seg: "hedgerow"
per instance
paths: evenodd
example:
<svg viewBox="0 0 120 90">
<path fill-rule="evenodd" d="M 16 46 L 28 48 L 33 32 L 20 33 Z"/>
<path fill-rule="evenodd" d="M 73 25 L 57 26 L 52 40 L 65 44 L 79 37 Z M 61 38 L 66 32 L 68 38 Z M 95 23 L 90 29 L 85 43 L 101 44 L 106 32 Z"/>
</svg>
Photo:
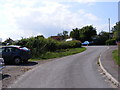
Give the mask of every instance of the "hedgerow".
<svg viewBox="0 0 120 90">
<path fill-rule="evenodd" d="M 81 42 L 77 40 L 71 41 L 66 41 L 68 42 L 64 41 L 59 41 L 49 38 L 47 39 L 43 37 L 32 37 L 28 38 L 25 38 L 20 40 L 13 44 L 22 46 L 27 47 L 31 50 L 31 51 L 33 58 L 36 57 L 38 57 L 43 54 L 49 51 L 54 52 L 60 49 L 61 49 L 76 48 L 81 47 Z"/>
</svg>

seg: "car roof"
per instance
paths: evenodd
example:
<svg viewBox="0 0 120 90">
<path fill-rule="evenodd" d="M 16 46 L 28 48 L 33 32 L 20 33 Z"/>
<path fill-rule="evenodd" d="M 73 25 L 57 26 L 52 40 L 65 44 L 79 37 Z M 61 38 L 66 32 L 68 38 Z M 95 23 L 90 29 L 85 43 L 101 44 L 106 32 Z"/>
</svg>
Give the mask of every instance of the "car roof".
<svg viewBox="0 0 120 90">
<path fill-rule="evenodd" d="M 19 48 L 20 46 L 15 45 L 11 45 L 9 46 L 1 46 L 4 47 L 14 47 Z"/>
</svg>

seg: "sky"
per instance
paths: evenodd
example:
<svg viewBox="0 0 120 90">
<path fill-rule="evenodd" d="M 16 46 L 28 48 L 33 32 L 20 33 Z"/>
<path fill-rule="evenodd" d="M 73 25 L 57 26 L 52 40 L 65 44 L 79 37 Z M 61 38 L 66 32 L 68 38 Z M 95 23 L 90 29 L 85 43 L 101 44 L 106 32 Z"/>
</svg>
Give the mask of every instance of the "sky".
<svg viewBox="0 0 120 90">
<path fill-rule="evenodd" d="M 89 25 L 93 25 L 93 27 L 97 29 L 97 33 L 101 32 L 102 31 L 108 31 L 108 18 L 112 19 L 111 20 L 111 28 L 116 24 L 114 23 L 118 22 L 118 1 L 120 0 L 0 0 L 0 39 L 1 37 L 3 41 L 10 37 L 11 38 L 14 40 L 18 40 L 22 38 L 27 38 L 33 36 L 42 35 L 46 37 L 46 38 L 52 36 L 59 34 L 57 33 L 61 33 L 65 30 L 69 32 L 73 29 L 76 28 L 81 28 L 84 26 Z"/>
</svg>

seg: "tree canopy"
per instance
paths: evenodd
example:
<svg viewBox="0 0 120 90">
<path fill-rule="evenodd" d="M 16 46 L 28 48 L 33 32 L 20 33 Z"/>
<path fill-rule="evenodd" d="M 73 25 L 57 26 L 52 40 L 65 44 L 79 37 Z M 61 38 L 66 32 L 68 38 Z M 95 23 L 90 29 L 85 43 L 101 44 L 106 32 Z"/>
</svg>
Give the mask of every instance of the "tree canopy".
<svg viewBox="0 0 120 90">
<path fill-rule="evenodd" d="M 90 26 L 86 26 L 80 29 L 77 28 L 72 30 L 70 33 L 70 35 L 71 37 L 76 39 L 77 40 L 81 40 L 83 42 L 87 40 L 88 41 L 92 41 L 92 38 L 97 35 L 96 28 L 94 28 L 91 24 Z"/>
<path fill-rule="evenodd" d="M 113 34 L 113 38 L 118 41 L 120 41 L 120 21 L 116 23 L 116 24 L 112 29 Z"/>
</svg>

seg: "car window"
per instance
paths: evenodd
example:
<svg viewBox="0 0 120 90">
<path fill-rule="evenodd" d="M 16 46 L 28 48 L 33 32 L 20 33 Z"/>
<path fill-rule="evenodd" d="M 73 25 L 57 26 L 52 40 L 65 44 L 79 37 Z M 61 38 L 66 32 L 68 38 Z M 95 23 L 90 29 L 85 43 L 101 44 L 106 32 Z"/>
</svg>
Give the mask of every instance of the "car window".
<svg viewBox="0 0 120 90">
<path fill-rule="evenodd" d="M 23 50 L 29 51 L 29 49 L 25 47 L 21 47 L 23 48 L 19 48 Z"/>
<path fill-rule="evenodd" d="M 14 52 L 18 52 L 20 50 L 17 48 L 12 48 L 13 53 Z"/>
<path fill-rule="evenodd" d="M 0 52 L 15 52 L 19 51 L 19 49 L 12 47 L 8 47 L 6 48 L 2 48 L 1 47 Z"/>
<path fill-rule="evenodd" d="M 1 47 L 3 48 L 0 48 L 0 52 L 5 52 L 5 48 Z"/>
<path fill-rule="evenodd" d="M 12 48 L 5 48 L 5 52 L 12 52 Z"/>
<path fill-rule="evenodd" d="M 0 48 L 0 53 L 2 53 L 2 48 Z"/>
</svg>

